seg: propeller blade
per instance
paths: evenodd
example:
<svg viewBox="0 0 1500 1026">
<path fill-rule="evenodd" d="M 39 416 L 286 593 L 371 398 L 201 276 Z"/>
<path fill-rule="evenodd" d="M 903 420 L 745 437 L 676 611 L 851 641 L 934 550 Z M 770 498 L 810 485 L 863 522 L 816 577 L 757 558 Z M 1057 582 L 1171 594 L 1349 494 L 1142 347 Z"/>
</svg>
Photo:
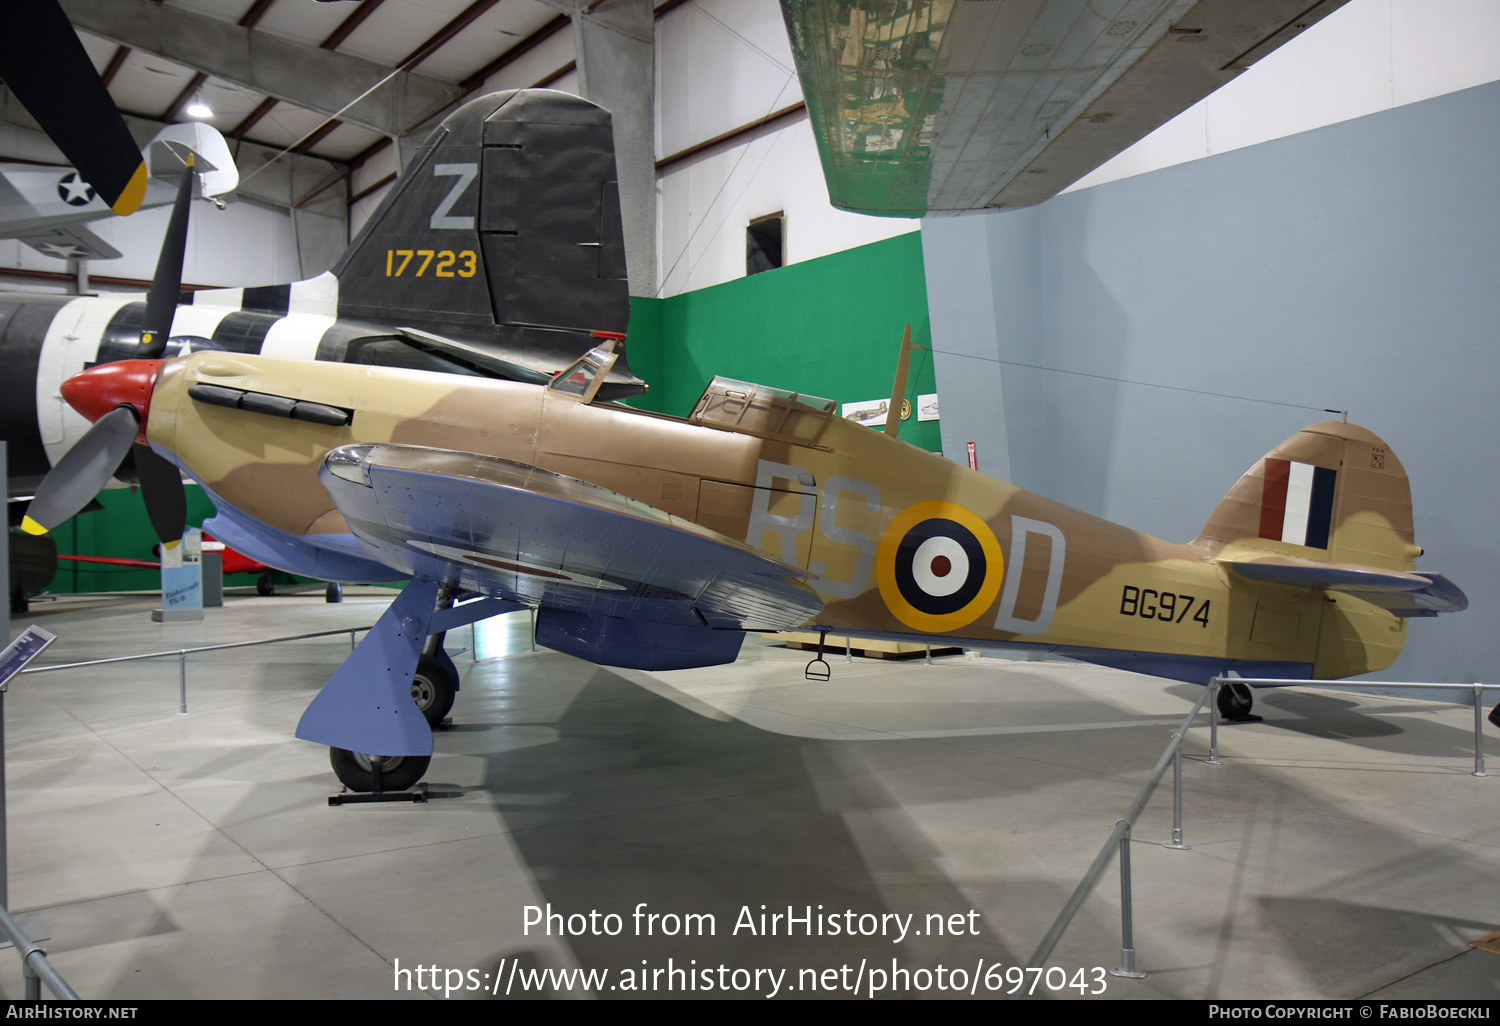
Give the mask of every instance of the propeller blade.
<svg viewBox="0 0 1500 1026">
<path fill-rule="evenodd" d="M 141 494 L 154 530 L 159 540 L 166 545 L 181 539 L 186 526 L 186 499 L 179 469 L 171 462 L 158 454 L 147 445 L 136 443 L 133 448 L 135 466 L 141 488 Z"/>
<path fill-rule="evenodd" d="M 128 215 L 136 210 L 144 197 L 148 173 L 140 151 L 83 46 L 56 0 L 28 0 L 5 5 L 5 26 L 0 35 L 0 77 L 79 172 L 117 214 Z"/>
<path fill-rule="evenodd" d="M 110 480 L 139 433 L 139 424 L 135 410 L 124 405 L 99 418 L 93 426 L 60 460 L 43 480 L 29 506 L 22 527 L 29 534 L 46 533 L 81 511 Z"/>
<path fill-rule="evenodd" d="M 193 157 L 189 154 L 179 186 L 171 217 L 147 299 L 147 305 L 140 342 L 140 356 L 156 359 L 163 356 L 181 290 L 182 270 L 187 237 L 188 209 L 191 198 L 191 186 L 194 178 Z"/>
</svg>

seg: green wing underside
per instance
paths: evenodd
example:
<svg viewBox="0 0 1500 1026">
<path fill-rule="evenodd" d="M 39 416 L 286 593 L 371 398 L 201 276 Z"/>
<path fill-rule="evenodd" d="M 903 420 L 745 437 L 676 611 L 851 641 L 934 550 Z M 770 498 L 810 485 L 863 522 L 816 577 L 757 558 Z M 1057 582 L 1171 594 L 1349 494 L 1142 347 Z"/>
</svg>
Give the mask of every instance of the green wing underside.
<svg viewBox="0 0 1500 1026">
<path fill-rule="evenodd" d="M 1047 199 L 1190 106 L 1348 0 L 1273 0 L 1248 6 L 1239 0 L 1132 0 L 1104 5 L 1075 0 L 780 0 L 832 201 L 842 209 L 892 216 L 1031 205 Z"/>
</svg>

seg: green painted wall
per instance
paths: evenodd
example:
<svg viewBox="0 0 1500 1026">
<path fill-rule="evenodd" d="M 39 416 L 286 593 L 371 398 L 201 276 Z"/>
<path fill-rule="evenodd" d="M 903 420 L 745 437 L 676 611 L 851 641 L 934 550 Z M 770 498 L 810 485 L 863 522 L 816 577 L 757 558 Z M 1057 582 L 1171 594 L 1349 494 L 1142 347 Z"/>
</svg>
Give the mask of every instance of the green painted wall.
<svg viewBox="0 0 1500 1026">
<path fill-rule="evenodd" d="M 662 300 L 632 298 L 628 348 L 630 369 L 651 384 L 649 393 L 630 402 L 641 408 L 685 417 L 715 374 L 846 402 L 889 398 L 904 326 L 911 323 L 913 342 L 926 348 L 913 353 L 906 394 L 915 409 L 917 395 L 936 392 L 920 233 L 913 233 Z M 901 438 L 933 452 L 941 449 L 938 421 L 919 422 L 914 413 L 901 427 Z"/>
<path fill-rule="evenodd" d="M 642 408 L 686 417 L 712 376 L 719 374 L 844 402 L 889 398 L 903 329 L 910 322 L 914 344 L 931 347 L 920 233 L 913 233 L 668 299 L 632 298 L 628 350 L 631 369 L 652 385 L 648 394 L 632 402 Z M 129 490 L 112 490 L 100 495 L 104 509 L 75 517 L 55 531 L 59 553 L 151 559 L 155 539 L 139 497 Z M 159 589 L 159 572 L 62 563 L 50 590 L 61 593 Z M 913 352 L 907 392 L 915 411 L 917 395 L 936 391 L 930 350 Z M 941 447 L 937 421 L 919 422 L 914 415 L 901 426 L 901 438 L 935 452 Z M 199 487 L 188 486 L 189 522 L 197 526 L 214 512 Z M 254 584 L 253 575 L 226 577 L 228 587 Z"/>
</svg>

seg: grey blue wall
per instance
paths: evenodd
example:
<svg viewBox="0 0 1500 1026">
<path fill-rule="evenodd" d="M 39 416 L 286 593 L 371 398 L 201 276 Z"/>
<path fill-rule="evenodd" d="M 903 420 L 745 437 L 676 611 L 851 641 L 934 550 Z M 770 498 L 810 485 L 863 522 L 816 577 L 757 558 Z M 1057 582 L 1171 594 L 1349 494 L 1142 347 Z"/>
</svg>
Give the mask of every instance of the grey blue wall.
<svg viewBox="0 0 1500 1026">
<path fill-rule="evenodd" d="M 1421 568 L 1450 574 L 1472 599 L 1468 612 L 1412 623 L 1404 656 L 1382 679 L 1500 682 L 1500 346 L 1500 82 L 1062 196 L 1025 210 L 923 221 L 923 239 L 945 454 L 961 460 L 966 440 L 977 441 L 981 469 L 1093 513 L 1171 540 L 1190 540 L 1233 481 L 1273 445 L 1336 407 L 1384 438 L 1406 466 L 1412 482 Z"/>
</svg>

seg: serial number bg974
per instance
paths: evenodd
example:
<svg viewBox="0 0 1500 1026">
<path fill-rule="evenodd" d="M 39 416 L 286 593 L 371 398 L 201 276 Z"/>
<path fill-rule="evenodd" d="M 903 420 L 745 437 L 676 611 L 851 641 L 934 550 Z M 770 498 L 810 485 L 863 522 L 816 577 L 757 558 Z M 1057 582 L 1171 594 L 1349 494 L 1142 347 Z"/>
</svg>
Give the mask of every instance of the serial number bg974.
<svg viewBox="0 0 1500 1026">
<path fill-rule="evenodd" d="M 1177 624 L 1192 622 L 1206 628 L 1208 624 L 1210 601 L 1204 598 L 1194 610 L 1195 596 L 1135 587 L 1127 585 L 1123 587 L 1120 615 L 1134 616 Z"/>
</svg>

